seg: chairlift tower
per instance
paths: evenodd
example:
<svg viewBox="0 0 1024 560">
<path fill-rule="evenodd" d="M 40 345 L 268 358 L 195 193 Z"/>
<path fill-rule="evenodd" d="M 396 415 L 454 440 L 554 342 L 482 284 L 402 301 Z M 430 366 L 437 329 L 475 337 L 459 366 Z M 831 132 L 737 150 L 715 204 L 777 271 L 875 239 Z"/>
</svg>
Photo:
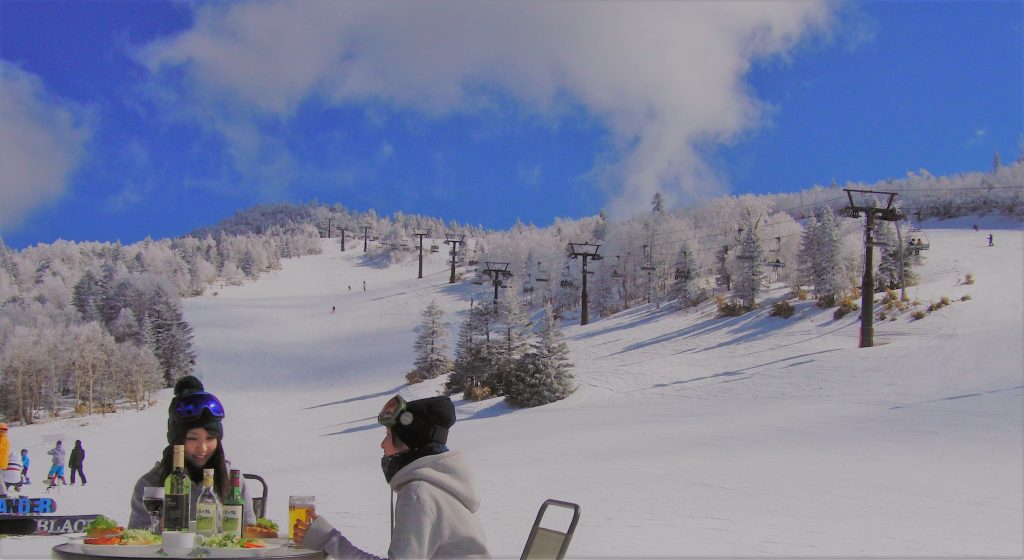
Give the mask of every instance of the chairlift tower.
<svg viewBox="0 0 1024 560">
<path fill-rule="evenodd" d="M 362 227 L 363 231 L 364 245 L 364 253 L 366 253 L 368 246 L 369 232 L 372 228 L 372 225 L 364 224 Z"/>
<path fill-rule="evenodd" d="M 498 292 L 499 294 L 499 288 L 502 287 L 502 278 L 510 278 L 513 276 L 512 272 L 508 270 L 510 263 L 506 262 L 495 262 L 489 261 L 485 263 L 487 267 L 484 271 L 491 276 L 494 289 L 494 296 L 493 300 L 495 305 L 497 305 L 499 301 Z"/>
<path fill-rule="evenodd" d="M 859 218 L 862 213 L 866 216 L 864 240 L 865 249 L 864 270 L 861 289 L 862 295 L 861 309 L 860 348 L 873 347 L 873 315 L 874 293 L 873 264 L 873 247 L 879 244 L 872 239 L 872 230 L 875 219 L 886 221 L 897 221 L 906 217 L 898 209 L 891 207 L 898 193 L 888 192 L 851 189 L 842 189 L 847 193 L 850 205 L 843 209 L 843 215 L 854 218 Z M 875 204 L 875 195 L 887 196 L 884 208 Z"/>
<path fill-rule="evenodd" d="M 458 245 L 464 243 L 465 243 L 465 234 L 460 234 L 446 233 L 444 244 L 452 246 L 450 253 L 451 257 L 451 267 L 449 283 L 455 283 L 456 279 L 455 277 L 456 271 L 456 259 L 458 252 Z"/>
<path fill-rule="evenodd" d="M 588 274 L 587 267 L 587 263 L 588 259 L 596 261 L 604 258 L 598 252 L 600 245 L 587 242 L 588 243 L 569 243 L 569 255 L 574 259 L 582 258 L 582 298 L 581 325 L 587 325 L 589 321 L 589 301 L 587 281 Z"/>
<path fill-rule="evenodd" d="M 337 226 L 340 234 L 341 234 L 340 249 L 341 253 L 346 251 L 346 234 L 350 233 L 345 228 L 341 226 Z"/>
<path fill-rule="evenodd" d="M 430 235 L 430 230 L 422 229 L 413 229 L 412 235 L 418 237 L 418 278 L 423 279 L 423 237 Z"/>
</svg>

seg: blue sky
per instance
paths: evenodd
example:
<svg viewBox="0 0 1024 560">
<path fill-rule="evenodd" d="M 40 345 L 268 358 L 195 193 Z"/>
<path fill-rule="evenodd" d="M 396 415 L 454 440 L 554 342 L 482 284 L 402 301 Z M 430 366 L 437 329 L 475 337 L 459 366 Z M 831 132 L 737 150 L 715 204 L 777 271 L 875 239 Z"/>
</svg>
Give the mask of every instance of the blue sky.
<svg viewBox="0 0 1024 560">
<path fill-rule="evenodd" d="M 255 204 L 281 201 L 341 203 L 352 209 L 425 214 L 502 229 L 518 220 L 547 226 L 556 217 L 582 217 L 605 209 L 618 218 L 647 210 L 655 191 L 677 206 L 728 193 L 793 191 L 834 180 L 870 183 L 924 168 L 937 175 L 990 169 L 995 151 L 1010 162 L 1020 155 L 1024 99 L 1024 2 L 998 2 L 493 2 L 213 2 L 0 0 L 0 236 L 13 248 L 59 239 L 125 241 L 181 235 Z"/>
</svg>

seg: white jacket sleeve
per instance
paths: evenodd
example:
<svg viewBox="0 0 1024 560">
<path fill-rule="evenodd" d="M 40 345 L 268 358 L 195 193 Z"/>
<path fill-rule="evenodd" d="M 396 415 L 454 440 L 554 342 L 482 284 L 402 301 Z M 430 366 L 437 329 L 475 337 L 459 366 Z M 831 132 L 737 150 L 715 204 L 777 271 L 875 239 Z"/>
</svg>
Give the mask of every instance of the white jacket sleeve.
<svg viewBox="0 0 1024 560">
<path fill-rule="evenodd" d="M 337 560 L 387 560 L 366 552 L 356 547 L 327 521 L 324 517 L 320 516 L 309 526 L 302 544 L 303 548 L 323 551 L 331 557 Z"/>
</svg>

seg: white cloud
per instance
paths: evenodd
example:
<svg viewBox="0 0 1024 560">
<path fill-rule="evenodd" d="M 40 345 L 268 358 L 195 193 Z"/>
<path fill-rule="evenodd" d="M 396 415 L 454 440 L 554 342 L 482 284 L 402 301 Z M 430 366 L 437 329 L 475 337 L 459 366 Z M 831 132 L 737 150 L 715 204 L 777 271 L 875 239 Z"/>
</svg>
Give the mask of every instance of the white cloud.
<svg viewBox="0 0 1024 560">
<path fill-rule="evenodd" d="M 985 128 L 979 128 L 974 130 L 972 135 L 967 139 L 965 143 L 968 147 L 972 147 L 981 144 L 987 138 L 988 134 L 988 130 Z"/>
<path fill-rule="evenodd" d="M 391 159 L 394 155 L 395 150 L 393 145 L 391 143 L 384 141 L 380 146 L 377 151 L 377 161 L 381 163 L 385 162 Z"/>
<path fill-rule="evenodd" d="M 38 77 L 7 62 L 0 60 L 0 230 L 11 230 L 19 226 L 33 210 L 59 199 L 66 191 L 71 175 L 79 164 L 91 132 L 83 122 L 80 109 L 49 94 Z"/>
<path fill-rule="evenodd" d="M 370 101 L 437 115 L 477 110 L 491 102 L 480 91 L 496 87 L 516 98 L 525 110 L 556 114 L 557 100 L 566 95 L 605 123 L 618 145 L 618 159 L 596 170 L 613 199 L 609 207 L 624 213 L 645 209 L 653 193 L 660 190 L 672 201 L 724 188 L 694 146 L 730 141 L 761 122 L 762 107 L 742 82 L 754 58 L 787 54 L 801 39 L 830 25 L 830 4 L 810 1 L 650 2 L 339 2 L 332 0 L 230 4 L 201 4 L 192 30 L 147 47 L 140 57 L 156 72 L 185 73 L 198 99 L 240 101 L 263 115 L 286 119 L 311 96 L 337 105 Z"/>
</svg>

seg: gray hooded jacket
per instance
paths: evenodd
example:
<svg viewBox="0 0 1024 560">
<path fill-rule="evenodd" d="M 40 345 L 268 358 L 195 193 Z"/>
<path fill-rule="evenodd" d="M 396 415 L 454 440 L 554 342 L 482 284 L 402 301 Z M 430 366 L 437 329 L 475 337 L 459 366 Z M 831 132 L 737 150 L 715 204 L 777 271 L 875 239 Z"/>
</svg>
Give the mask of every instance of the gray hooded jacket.
<svg viewBox="0 0 1024 560">
<path fill-rule="evenodd" d="M 388 555 L 389 559 L 489 558 L 483 529 L 474 514 L 480 505 L 480 500 L 473 487 L 472 479 L 457 450 L 420 458 L 400 470 L 391 480 L 390 486 L 397 495 L 394 529 Z M 302 547 L 322 550 L 337 560 L 369 560 L 378 558 L 355 547 L 321 516 L 307 530 Z"/>
</svg>

